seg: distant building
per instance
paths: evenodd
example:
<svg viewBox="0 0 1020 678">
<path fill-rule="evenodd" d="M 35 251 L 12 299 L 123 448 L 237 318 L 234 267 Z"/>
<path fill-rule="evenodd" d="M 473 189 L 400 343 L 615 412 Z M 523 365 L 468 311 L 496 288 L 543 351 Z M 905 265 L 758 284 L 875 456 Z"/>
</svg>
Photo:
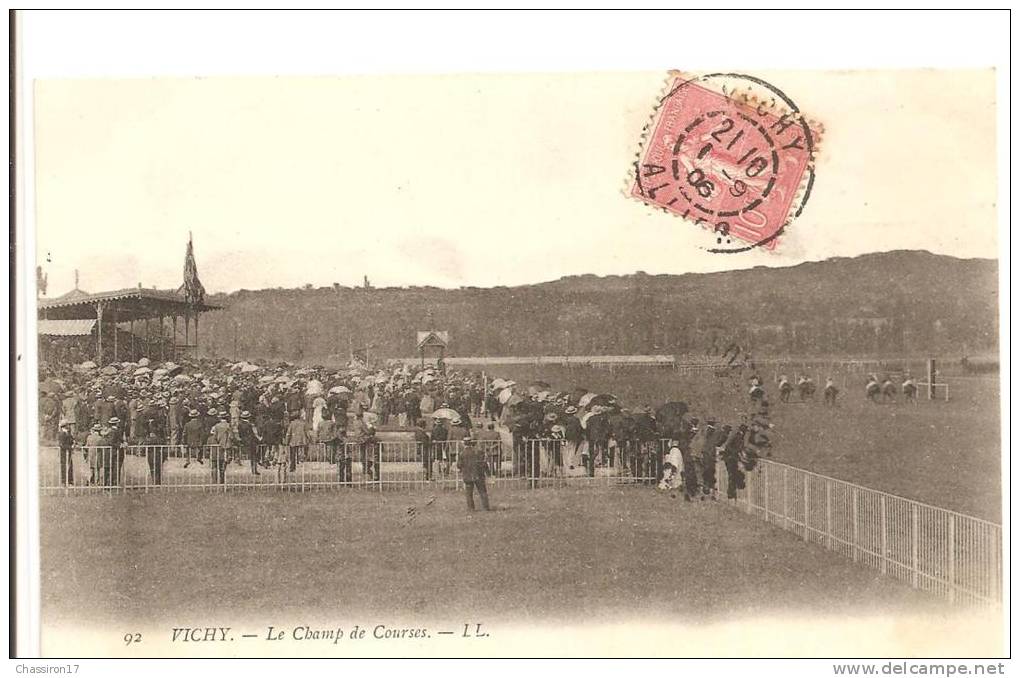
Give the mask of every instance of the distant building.
<svg viewBox="0 0 1020 678">
<path fill-rule="evenodd" d="M 438 331 L 431 330 L 427 331 L 418 331 L 416 344 L 421 360 L 421 364 L 424 368 L 427 359 L 444 360 L 446 351 L 449 344 L 449 333 L 446 331 Z"/>
</svg>

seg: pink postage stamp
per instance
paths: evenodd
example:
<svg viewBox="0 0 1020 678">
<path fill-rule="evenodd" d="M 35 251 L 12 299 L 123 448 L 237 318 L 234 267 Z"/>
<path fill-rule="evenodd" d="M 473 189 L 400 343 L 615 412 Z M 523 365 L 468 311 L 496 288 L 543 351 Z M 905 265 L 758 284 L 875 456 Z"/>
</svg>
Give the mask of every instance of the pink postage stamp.
<svg viewBox="0 0 1020 678">
<path fill-rule="evenodd" d="M 819 126 L 808 123 L 791 99 L 772 85 L 751 76 L 719 73 L 693 77 L 681 74 L 671 78 L 670 85 L 644 134 L 644 143 L 635 163 L 630 195 L 713 231 L 716 239 L 711 251 L 732 253 L 759 247 L 774 249 L 788 224 L 804 210 L 814 181 L 813 161 L 818 142 Z"/>
</svg>

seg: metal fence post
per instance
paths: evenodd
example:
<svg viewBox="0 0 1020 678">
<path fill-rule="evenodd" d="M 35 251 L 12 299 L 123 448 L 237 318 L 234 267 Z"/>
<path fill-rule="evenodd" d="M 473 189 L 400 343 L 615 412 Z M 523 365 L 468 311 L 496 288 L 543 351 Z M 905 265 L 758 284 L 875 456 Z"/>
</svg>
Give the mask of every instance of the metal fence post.
<svg viewBox="0 0 1020 678">
<path fill-rule="evenodd" d="M 917 504 L 910 504 L 911 523 L 910 538 L 911 541 L 910 552 L 911 585 L 916 589 L 920 581 L 920 572 L 917 567 L 917 544 L 919 527 L 917 517 Z"/>
<path fill-rule="evenodd" d="M 784 529 L 789 529 L 790 523 L 788 499 L 788 467 L 784 466 L 783 469 L 783 509 Z"/>
<path fill-rule="evenodd" d="M 949 598 L 951 604 L 956 601 L 955 558 L 955 527 L 956 519 L 954 515 L 950 514 L 949 517 L 948 542 L 948 570 Z"/>
<path fill-rule="evenodd" d="M 750 515 L 753 515 L 755 507 L 752 498 L 753 496 L 752 487 L 757 487 L 758 483 L 752 476 L 747 479 L 744 495 L 746 512 Z M 728 484 L 729 480 L 728 475 L 728 471 L 725 474 L 721 473 L 717 475 L 717 479 L 723 477 L 725 475 Z M 725 463 L 720 462 L 722 470 L 726 471 Z M 717 487 L 721 485 L 717 480 Z M 739 493 L 738 495 L 738 502 L 739 500 Z"/>
<path fill-rule="evenodd" d="M 829 550 L 832 550 L 833 545 L 832 524 L 832 512 L 831 489 L 831 479 L 826 479 L 825 485 L 826 495 L 826 545 Z"/>
<path fill-rule="evenodd" d="M 881 573 L 886 575 L 887 571 L 888 556 L 887 541 L 886 510 L 886 499 L 883 494 L 880 498 L 881 541 L 882 558 L 881 563 Z"/>
<path fill-rule="evenodd" d="M 809 481 L 808 483 L 809 476 L 804 472 L 803 477 L 803 538 L 805 542 L 809 540 Z"/>
<path fill-rule="evenodd" d="M 760 475 L 763 479 L 762 483 L 764 492 L 763 493 L 764 497 L 763 498 L 764 518 L 765 522 L 769 522 L 769 505 L 770 489 L 771 491 L 769 480 L 771 474 L 767 470 L 767 466 Z"/>
<path fill-rule="evenodd" d="M 852 504 L 851 508 L 852 530 L 852 553 L 854 562 L 859 561 L 859 535 L 858 512 L 858 491 L 856 486 L 851 486 L 851 498 Z"/>
</svg>

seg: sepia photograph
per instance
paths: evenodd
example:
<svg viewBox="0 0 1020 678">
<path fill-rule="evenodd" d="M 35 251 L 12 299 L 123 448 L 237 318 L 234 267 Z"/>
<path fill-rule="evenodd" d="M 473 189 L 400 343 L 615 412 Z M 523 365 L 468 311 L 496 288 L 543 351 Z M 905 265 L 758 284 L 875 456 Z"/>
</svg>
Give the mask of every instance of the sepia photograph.
<svg viewBox="0 0 1020 678">
<path fill-rule="evenodd" d="M 38 646 L 40 657 L 1008 657 L 1008 512 L 1008 463 L 1003 448 L 1002 295 L 1000 153 L 1001 74 L 993 67 L 765 67 L 746 57 L 741 68 L 682 52 L 664 68 L 441 70 L 297 74 L 41 77 L 31 80 L 31 219 L 26 394 L 31 429 L 17 456 L 35 498 Z"/>
</svg>

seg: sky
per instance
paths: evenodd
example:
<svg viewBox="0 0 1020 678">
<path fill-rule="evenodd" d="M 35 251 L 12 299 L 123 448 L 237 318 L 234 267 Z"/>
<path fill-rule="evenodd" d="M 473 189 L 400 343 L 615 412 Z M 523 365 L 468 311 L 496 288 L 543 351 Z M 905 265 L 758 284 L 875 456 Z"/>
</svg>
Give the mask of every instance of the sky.
<svg viewBox="0 0 1020 678">
<path fill-rule="evenodd" d="M 710 254 L 711 236 L 689 223 L 631 200 L 623 194 L 640 135 L 667 77 L 664 72 L 239 78 L 46 79 L 34 81 L 36 259 L 48 274 L 50 297 L 70 290 L 79 269 L 82 289 L 90 292 L 136 286 L 178 287 L 189 233 L 193 236 L 199 274 L 208 291 L 361 283 L 364 275 L 376 286 L 432 285 L 445 287 L 529 284 L 575 274 L 679 273 L 768 266 L 897 249 L 921 249 L 963 257 L 997 257 L 995 71 L 989 70 L 799 71 L 753 72 L 782 90 L 823 127 L 813 197 L 774 253 Z"/>
</svg>

